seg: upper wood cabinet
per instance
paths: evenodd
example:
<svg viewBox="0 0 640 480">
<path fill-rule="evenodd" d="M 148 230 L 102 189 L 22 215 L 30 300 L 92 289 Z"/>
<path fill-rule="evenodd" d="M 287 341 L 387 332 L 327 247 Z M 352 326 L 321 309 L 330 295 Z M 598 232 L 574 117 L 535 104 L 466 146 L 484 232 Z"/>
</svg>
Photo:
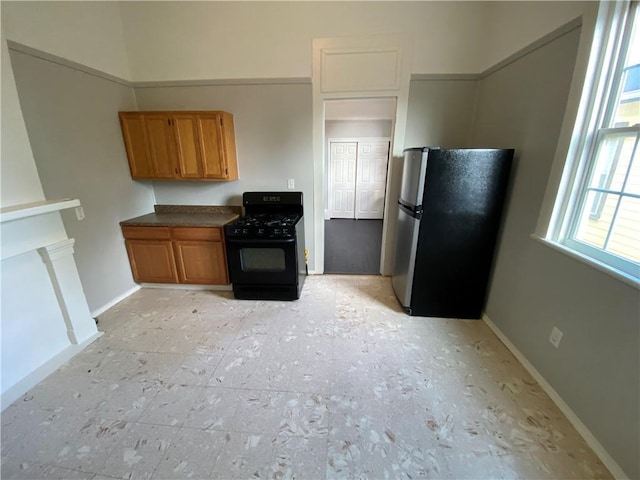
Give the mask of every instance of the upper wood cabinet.
<svg viewBox="0 0 640 480">
<path fill-rule="evenodd" d="M 238 174 L 233 116 L 226 112 L 186 111 L 182 112 L 173 111 L 169 112 L 119 112 L 120 121 L 129 162 L 132 178 L 137 179 L 210 180 L 219 181 L 237 180 Z"/>
</svg>

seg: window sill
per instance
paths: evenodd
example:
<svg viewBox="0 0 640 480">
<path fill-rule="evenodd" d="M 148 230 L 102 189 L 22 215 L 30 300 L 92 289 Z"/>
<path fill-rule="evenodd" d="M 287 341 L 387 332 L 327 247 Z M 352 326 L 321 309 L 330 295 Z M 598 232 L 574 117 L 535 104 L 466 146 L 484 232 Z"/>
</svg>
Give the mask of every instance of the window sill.
<svg viewBox="0 0 640 480">
<path fill-rule="evenodd" d="M 580 262 L 588 265 L 612 277 L 640 290 L 640 281 L 632 276 L 613 268 L 608 265 L 568 248 L 565 246 L 541 237 L 535 234 L 531 234 L 531 238 L 538 242 L 564 254 Z"/>
</svg>

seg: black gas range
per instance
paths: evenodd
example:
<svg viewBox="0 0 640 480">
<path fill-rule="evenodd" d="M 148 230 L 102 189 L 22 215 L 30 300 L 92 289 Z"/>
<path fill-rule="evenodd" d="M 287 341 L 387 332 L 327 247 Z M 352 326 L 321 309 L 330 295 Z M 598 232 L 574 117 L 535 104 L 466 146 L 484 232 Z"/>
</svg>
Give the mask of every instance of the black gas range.
<svg viewBox="0 0 640 480">
<path fill-rule="evenodd" d="M 225 226 L 225 235 L 229 273 L 235 297 L 241 299 L 294 300 L 299 298 L 307 271 L 304 242 L 303 200 L 302 192 L 245 192 L 243 196 L 244 216 Z"/>
</svg>

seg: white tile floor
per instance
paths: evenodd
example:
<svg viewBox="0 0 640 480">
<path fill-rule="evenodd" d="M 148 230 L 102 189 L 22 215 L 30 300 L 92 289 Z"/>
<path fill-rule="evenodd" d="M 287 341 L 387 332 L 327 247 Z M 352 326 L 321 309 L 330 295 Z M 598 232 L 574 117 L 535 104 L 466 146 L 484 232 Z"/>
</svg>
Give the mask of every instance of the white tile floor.
<svg viewBox="0 0 640 480">
<path fill-rule="evenodd" d="M 2 478 L 172 479 L 285 478 L 450 478 L 611 478 L 609 473 L 539 386 L 482 322 L 410 317 L 400 311 L 388 278 L 373 276 L 325 276 L 308 277 L 301 300 L 293 302 L 238 301 L 228 292 L 146 289 L 138 292 L 100 317 L 99 328 L 106 334 L 2 413 Z"/>
</svg>

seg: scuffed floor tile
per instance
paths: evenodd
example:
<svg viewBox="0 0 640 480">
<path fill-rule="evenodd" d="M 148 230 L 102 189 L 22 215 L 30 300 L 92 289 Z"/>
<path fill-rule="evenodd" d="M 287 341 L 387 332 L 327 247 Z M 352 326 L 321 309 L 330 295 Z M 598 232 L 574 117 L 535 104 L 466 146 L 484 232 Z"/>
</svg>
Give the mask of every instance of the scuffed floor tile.
<svg viewBox="0 0 640 480">
<path fill-rule="evenodd" d="M 612 479 L 608 471 L 549 397 L 483 322 L 407 316 L 400 308 L 387 277 L 324 275 L 308 277 L 299 301 L 237 301 L 231 292 L 141 289 L 100 316 L 99 327 L 105 334 L 2 412 L 2 478 L 171 479 L 346 479 L 515 479 Z"/>
</svg>

